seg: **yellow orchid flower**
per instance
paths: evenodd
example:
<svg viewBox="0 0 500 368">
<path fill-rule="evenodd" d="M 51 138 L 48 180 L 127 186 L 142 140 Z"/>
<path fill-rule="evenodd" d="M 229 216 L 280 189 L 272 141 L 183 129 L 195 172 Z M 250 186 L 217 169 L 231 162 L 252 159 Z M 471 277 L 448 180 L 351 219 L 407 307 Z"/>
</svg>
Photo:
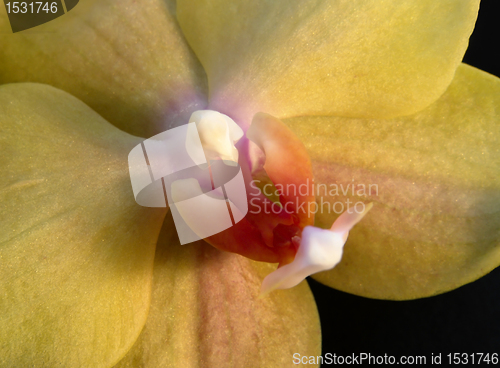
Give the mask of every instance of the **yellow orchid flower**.
<svg viewBox="0 0 500 368">
<path fill-rule="evenodd" d="M 294 133 L 306 147 L 317 185 L 377 184 L 377 193 L 349 192 L 318 196 L 317 201 L 336 202 L 358 199 L 375 204 L 369 215 L 351 232 L 343 260 L 334 270 L 314 275 L 322 283 L 358 295 L 384 299 L 412 299 L 444 292 L 481 277 L 499 264 L 498 231 L 498 127 L 499 79 L 461 63 L 477 14 L 479 0 L 408 1 L 386 0 L 267 2 L 209 0 L 83 1 L 68 14 L 33 29 L 11 35 L 4 8 L 0 7 L 0 165 L 3 174 L 0 183 L 0 277 L 0 366 L 69 367 L 292 366 L 294 353 L 313 357 L 321 354 L 321 333 L 314 299 L 306 283 L 259 298 L 259 284 L 276 266 L 218 250 L 203 242 L 180 246 L 170 217 L 164 209 L 142 208 L 134 202 L 126 158 L 130 150 L 145 138 L 187 122 L 192 112 L 208 108 L 228 115 L 246 130 L 258 112 L 264 112 Z M 316 226 L 330 227 L 338 213 L 316 213 Z M 300 171 L 304 165 L 288 165 L 281 170 Z M 287 158 L 289 153 L 267 157 Z"/>
</svg>

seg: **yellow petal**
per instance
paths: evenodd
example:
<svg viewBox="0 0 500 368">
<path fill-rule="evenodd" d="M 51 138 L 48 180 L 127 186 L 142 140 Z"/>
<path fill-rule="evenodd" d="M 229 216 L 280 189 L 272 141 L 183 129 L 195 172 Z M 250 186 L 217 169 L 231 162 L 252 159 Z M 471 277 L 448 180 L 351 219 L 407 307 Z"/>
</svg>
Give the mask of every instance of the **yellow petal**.
<svg viewBox="0 0 500 368">
<path fill-rule="evenodd" d="M 66 93 L 48 86 L 36 84 L 13 84 L 0 87 L 0 266 L 0 367 L 105 367 L 113 365 L 133 344 L 145 322 L 150 300 L 155 245 L 165 211 L 141 207 L 135 203 L 129 178 L 127 158 L 129 150 L 141 140 L 118 130 L 81 102 Z"/>
<path fill-rule="evenodd" d="M 264 111 L 279 118 L 309 114 L 329 114 L 337 116 L 383 118 L 406 115 L 419 111 L 434 101 L 444 92 L 464 54 L 477 14 L 479 0 L 420 0 L 402 1 L 398 0 L 302 1 L 270 1 L 238 0 L 229 2 L 222 0 L 177 0 L 177 15 L 184 34 L 207 72 L 210 91 L 210 108 L 246 120 L 259 111 Z"/>
<path fill-rule="evenodd" d="M 455 79 L 441 98 L 422 112 L 409 117 L 383 121 L 326 117 L 293 118 L 285 121 L 304 142 L 311 156 L 316 182 L 326 184 L 327 188 L 317 187 L 321 214 L 316 214 L 316 224 L 322 227 L 329 227 L 337 215 L 325 205 L 321 206 L 321 201 L 331 203 L 351 201 L 375 202 L 372 211 L 351 231 L 345 247 L 343 260 L 334 270 L 316 275 L 316 279 L 330 286 L 356 294 L 375 298 L 402 299 L 422 297 L 444 292 L 472 281 L 490 271 L 500 263 L 500 247 L 498 230 L 500 226 L 500 79 L 463 64 L 458 69 Z M 331 184 L 339 185 L 339 196 L 332 192 L 325 195 L 325 189 L 332 190 Z M 346 192 L 342 195 L 340 183 Z M 352 185 L 357 185 L 353 194 Z"/>
<path fill-rule="evenodd" d="M 202 241 L 180 246 L 170 218 L 162 230 L 155 260 L 152 302 L 147 322 L 136 344 L 116 367 L 122 368 L 193 367 L 205 367 L 230 368 L 243 365 L 247 367 L 284 367 L 293 366 L 293 354 L 310 355 L 321 355 L 321 334 L 317 312 L 313 297 L 306 282 L 289 291 L 277 291 L 262 299 L 258 299 L 260 284 L 265 275 L 275 268 L 272 264 L 255 262 L 238 255 L 219 251 Z"/>
<path fill-rule="evenodd" d="M 102 1 L 82 1 L 71 11 L 57 19 L 27 31 L 12 34 L 7 19 L 5 7 L 0 6 L 0 32 L 2 36 L 0 42 L 0 83 L 25 81 L 46 83 L 69 92 L 90 106 L 111 123 L 123 130 L 135 135 L 148 137 L 163 131 L 173 125 L 187 122 L 192 111 L 206 108 L 206 77 L 202 68 L 185 41 L 174 16 L 175 1 L 151 0 L 142 1 L 128 0 L 118 2 L 110 0 Z"/>
</svg>

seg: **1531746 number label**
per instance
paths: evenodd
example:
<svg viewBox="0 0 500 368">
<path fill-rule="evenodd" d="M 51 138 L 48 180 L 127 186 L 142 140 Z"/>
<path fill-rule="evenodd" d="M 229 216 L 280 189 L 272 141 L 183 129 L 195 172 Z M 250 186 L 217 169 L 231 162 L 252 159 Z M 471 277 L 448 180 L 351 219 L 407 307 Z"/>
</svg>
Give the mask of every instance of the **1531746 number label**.
<svg viewBox="0 0 500 368">
<path fill-rule="evenodd" d="M 13 32 L 19 32 L 46 23 L 63 15 L 68 11 L 75 7 L 79 0 L 61 0 L 39 1 L 34 1 L 30 0 L 20 1 L 4 0 L 5 9 Z"/>
<path fill-rule="evenodd" d="M 16 14 L 18 13 L 25 14 L 29 12 L 32 14 L 36 13 L 40 13 L 40 11 L 47 13 L 51 12 L 52 13 L 57 13 L 58 9 L 57 2 L 51 2 L 49 8 L 49 2 L 43 3 L 45 2 L 8 2 L 4 5 L 6 5 L 7 13 L 10 14 L 11 12 Z"/>
<path fill-rule="evenodd" d="M 483 365 L 481 366 L 488 365 L 498 365 L 499 361 L 498 353 L 451 353 L 447 354 L 448 360 L 449 365 Z"/>
</svg>

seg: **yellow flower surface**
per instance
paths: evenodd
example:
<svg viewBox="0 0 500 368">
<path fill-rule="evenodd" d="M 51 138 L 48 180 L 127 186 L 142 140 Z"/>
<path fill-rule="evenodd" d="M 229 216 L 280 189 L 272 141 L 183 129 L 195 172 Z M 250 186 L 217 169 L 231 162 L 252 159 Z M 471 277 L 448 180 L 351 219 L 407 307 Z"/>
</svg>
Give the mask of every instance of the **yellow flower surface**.
<svg viewBox="0 0 500 368">
<path fill-rule="evenodd" d="M 69 13 L 46 24 L 12 35 L 5 8 L 0 6 L 0 342 L 0 367 L 292 367 L 292 354 L 321 355 L 321 330 L 315 302 L 307 283 L 259 297 L 260 283 L 277 265 L 241 257 L 244 238 L 240 233 L 207 242 L 236 253 L 221 251 L 203 241 L 181 246 L 168 210 L 140 207 L 134 200 L 126 158 L 132 148 L 150 136 L 187 122 L 192 112 L 208 108 L 229 115 L 246 131 L 258 111 L 290 128 L 290 138 L 271 141 L 293 145 L 268 157 L 269 176 L 291 181 L 310 174 L 304 163 L 310 160 L 316 185 L 358 184 L 356 191 L 317 195 L 316 202 L 361 201 L 375 204 L 369 215 L 350 232 L 341 263 L 332 270 L 314 275 L 321 283 L 353 294 L 380 299 L 415 299 L 448 291 L 479 278 L 500 264 L 498 240 L 500 192 L 500 130 L 499 125 L 500 79 L 461 63 L 476 18 L 479 0 L 310 0 L 304 1 L 196 0 L 83 0 Z M 315 226 L 329 228 L 339 213 L 316 213 Z M 361 183 L 377 185 L 377 193 L 359 192 Z M 309 157 L 295 148 L 303 144 Z M 258 259 L 254 249 L 247 252 L 252 259 Z"/>
</svg>

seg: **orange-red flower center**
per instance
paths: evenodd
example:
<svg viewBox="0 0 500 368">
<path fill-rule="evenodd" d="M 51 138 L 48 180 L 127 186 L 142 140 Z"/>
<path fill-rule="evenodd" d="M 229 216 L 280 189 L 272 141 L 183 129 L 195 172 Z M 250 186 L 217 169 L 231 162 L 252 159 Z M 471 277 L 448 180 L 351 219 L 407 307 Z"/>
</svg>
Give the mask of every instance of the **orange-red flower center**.
<svg viewBox="0 0 500 368">
<path fill-rule="evenodd" d="M 240 254 L 251 259 L 284 265 L 293 261 L 299 245 L 301 233 L 305 226 L 314 224 L 314 215 L 309 204 L 314 202 L 312 169 L 309 157 L 303 144 L 283 122 L 267 114 L 258 113 L 254 117 L 251 125 L 246 134 L 236 145 L 239 153 L 239 161 L 245 181 L 249 211 L 244 219 L 225 231 L 204 239 L 218 249 Z M 261 190 L 265 186 L 267 190 Z"/>
</svg>

